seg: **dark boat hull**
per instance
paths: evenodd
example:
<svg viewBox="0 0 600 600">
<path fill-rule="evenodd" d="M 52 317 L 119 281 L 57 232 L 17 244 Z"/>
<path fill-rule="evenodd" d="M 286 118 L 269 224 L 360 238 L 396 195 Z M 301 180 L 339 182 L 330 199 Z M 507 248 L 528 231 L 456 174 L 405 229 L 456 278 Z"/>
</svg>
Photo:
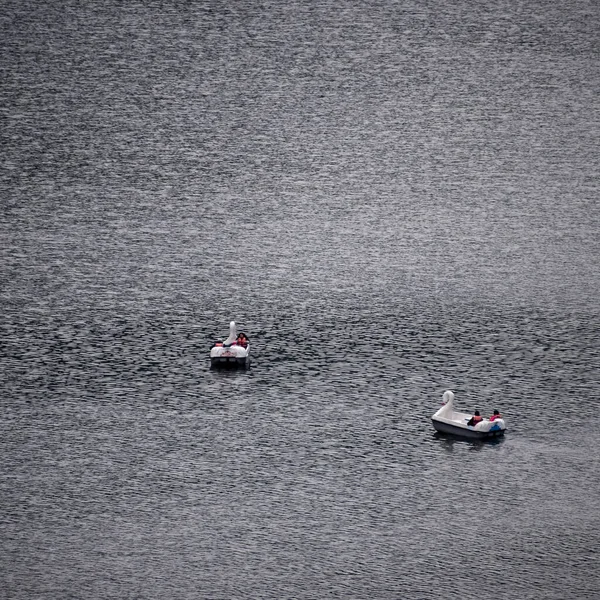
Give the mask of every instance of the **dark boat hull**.
<svg viewBox="0 0 600 600">
<path fill-rule="evenodd" d="M 500 429 L 488 431 L 478 431 L 471 429 L 464 428 L 459 426 L 454 426 L 450 424 L 432 419 L 433 426 L 438 432 L 471 439 L 490 439 L 499 437 L 504 435 L 506 429 Z"/>
<path fill-rule="evenodd" d="M 244 357 L 211 357 L 211 369 L 248 369 L 250 361 L 248 356 Z"/>
</svg>

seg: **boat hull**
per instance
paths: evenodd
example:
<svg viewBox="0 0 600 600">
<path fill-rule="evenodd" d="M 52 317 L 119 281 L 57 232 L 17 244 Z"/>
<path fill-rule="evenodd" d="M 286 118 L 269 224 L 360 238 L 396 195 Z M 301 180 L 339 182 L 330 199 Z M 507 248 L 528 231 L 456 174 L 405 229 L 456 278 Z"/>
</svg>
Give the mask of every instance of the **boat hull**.
<svg viewBox="0 0 600 600">
<path fill-rule="evenodd" d="M 438 432 L 471 439 L 489 439 L 499 437 L 504 435 L 506 429 L 493 429 L 489 431 L 478 431 L 464 426 L 456 425 L 452 425 L 448 423 L 432 419 L 433 426 Z"/>
<path fill-rule="evenodd" d="M 220 357 L 211 357 L 211 369 L 248 369 L 250 362 L 249 356 L 244 357 L 226 356 L 222 356 Z"/>
</svg>

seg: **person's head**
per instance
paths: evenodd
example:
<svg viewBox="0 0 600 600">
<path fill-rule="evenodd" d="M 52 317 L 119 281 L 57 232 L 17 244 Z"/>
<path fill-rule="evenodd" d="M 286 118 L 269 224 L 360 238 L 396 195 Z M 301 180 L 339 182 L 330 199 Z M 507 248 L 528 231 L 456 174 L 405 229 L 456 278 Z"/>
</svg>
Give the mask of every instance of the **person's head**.
<svg viewBox="0 0 600 600">
<path fill-rule="evenodd" d="M 474 416 L 480 416 L 480 414 L 478 410 L 476 410 L 474 414 L 476 415 Z"/>
<path fill-rule="evenodd" d="M 493 413 L 494 415 L 498 415 L 500 414 L 498 410 L 494 410 Z"/>
</svg>

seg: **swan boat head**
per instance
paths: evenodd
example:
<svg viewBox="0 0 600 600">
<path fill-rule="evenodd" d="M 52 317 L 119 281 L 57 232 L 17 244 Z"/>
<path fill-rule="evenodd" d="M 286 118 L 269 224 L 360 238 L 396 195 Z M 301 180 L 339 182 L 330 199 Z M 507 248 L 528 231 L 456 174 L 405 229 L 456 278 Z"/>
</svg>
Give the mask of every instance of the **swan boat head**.
<svg viewBox="0 0 600 600">
<path fill-rule="evenodd" d="M 237 338 L 237 330 L 235 321 L 231 321 L 230 324 L 230 330 L 229 337 L 223 342 L 224 346 L 229 346 L 235 342 Z"/>
<path fill-rule="evenodd" d="M 448 390 L 444 392 L 442 399 L 442 407 L 435 413 L 434 417 L 441 417 L 452 418 L 451 416 L 454 411 L 454 395 L 452 391 Z"/>
</svg>

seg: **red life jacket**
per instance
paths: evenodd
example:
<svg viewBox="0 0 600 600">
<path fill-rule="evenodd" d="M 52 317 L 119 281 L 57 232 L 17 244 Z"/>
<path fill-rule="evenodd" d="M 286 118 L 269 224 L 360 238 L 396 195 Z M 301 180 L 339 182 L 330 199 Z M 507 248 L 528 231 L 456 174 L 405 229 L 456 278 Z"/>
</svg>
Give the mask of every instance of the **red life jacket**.
<svg viewBox="0 0 600 600">
<path fill-rule="evenodd" d="M 472 417 L 474 424 L 481 422 L 484 419 L 479 415 L 475 415 Z"/>
<path fill-rule="evenodd" d="M 490 417 L 490 421 L 492 422 L 497 419 L 501 419 L 503 417 L 499 414 L 497 415 L 493 415 Z"/>
</svg>

